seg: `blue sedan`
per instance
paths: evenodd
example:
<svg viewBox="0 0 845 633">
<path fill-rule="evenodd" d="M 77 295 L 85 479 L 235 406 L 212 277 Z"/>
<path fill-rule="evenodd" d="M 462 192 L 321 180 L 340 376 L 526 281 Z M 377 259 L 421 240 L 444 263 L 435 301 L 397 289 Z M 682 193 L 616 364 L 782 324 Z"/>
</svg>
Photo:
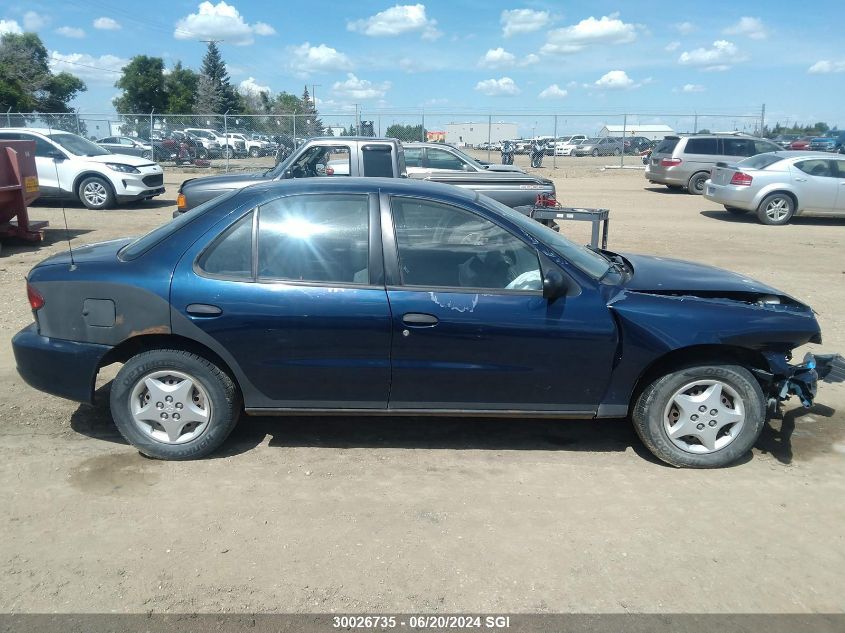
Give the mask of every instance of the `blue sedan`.
<svg viewBox="0 0 845 633">
<path fill-rule="evenodd" d="M 16 335 L 13 344 L 19 373 L 33 387 L 61 397 L 92 403 L 97 372 L 111 363 L 123 363 L 111 387 L 111 413 L 122 435 L 143 454 L 162 459 L 195 459 L 218 449 L 241 416 L 309 413 L 584 418 L 630 417 L 643 442 L 661 459 L 676 466 L 713 467 L 732 463 L 750 449 L 762 430 L 768 402 L 797 394 L 809 407 L 819 377 L 836 365 L 833 357 L 808 358 L 797 366 L 788 364 L 792 348 L 822 339 L 812 309 L 773 288 L 730 272 L 688 262 L 590 249 L 486 197 L 449 186 L 403 179 L 298 179 L 257 185 L 220 196 L 142 237 L 94 244 L 46 259 L 29 272 L 27 289 L 36 322 Z"/>
</svg>

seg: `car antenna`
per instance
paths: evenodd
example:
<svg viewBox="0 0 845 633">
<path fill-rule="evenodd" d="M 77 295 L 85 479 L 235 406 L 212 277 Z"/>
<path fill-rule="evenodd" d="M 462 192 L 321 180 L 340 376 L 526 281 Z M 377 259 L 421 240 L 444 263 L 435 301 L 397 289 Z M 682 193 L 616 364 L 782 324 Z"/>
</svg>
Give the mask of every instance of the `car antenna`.
<svg viewBox="0 0 845 633">
<path fill-rule="evenodd" d="M 66 213 L 64 198 L 62 198 L 62 211 L 66 232 L 65 234 L 68 245 L 69 253 L 71 262 L 70 271 L 76 270 L 76 267 L 71 242 L 71 238 Z M 58 187 L 59 183 L 59 173 L 55 158 L 53 158 L 53 162 L 56 175 L 56 181 Z M 48 130 L 52 136 L 52 127 L 48 118 L 47 120 Z"/>
</svg>

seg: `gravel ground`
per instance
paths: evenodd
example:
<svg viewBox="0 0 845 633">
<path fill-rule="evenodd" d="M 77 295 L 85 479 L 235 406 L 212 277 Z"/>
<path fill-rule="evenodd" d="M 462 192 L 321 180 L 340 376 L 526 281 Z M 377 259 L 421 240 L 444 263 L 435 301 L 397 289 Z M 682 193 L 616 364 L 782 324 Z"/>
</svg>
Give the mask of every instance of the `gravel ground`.
<svg viewBox="0 0 845 633">
<path fill-rule="evenodd" d="M 89 408 L 32 391 L 18 378 L 8 343 L 0 351 L 0 612 L 459 612 L 840 612 L 845 610 L 845 506 L 845 387 L 822 385 L 816 406 L 808 412 L 790 403 L 781 419 L 771 420 L 753 453 L 735 467 L 716 471 L 678 471 L 652 460 L 625 421 L 535 421 L 332 418 L 245 419 L 216 458 L 188 464 L 143 459 L 116 434 L 104 404 Z M 767 282 L 810 303 L 818 311 L 827 351 L 845 351 L 845 281 L 844 220 L 798 219 L 788 227 L 765 227 L 747 218 L 734 218 L 703 199 L 648 185 L 639 170 L 600 170 L 609 159 L 559 159 L 557 170 L 540 170 L 556 180 L 559 200 L 568 205 L 611 208 L 610 248 L 679 257 L 729 268 Z M 68 233 L 75 245 L 144 232 L 170 218 L 179 181 L 195 174 L 168 169 L 164 197 L 107 213 L 68 207 L 66 233 L 61 206 L 33 207 L 30 216 L 51 221 L 41 246 L 5 244 L 0 259 L 0 334 L 6 340 L 31 320 L 22 279 L 35 262 L 67 247 Z M 563 230 L 586 242 L 588 227 L 579 224 Z M 103 376 L 98 394 L 107 394 L 109 376 Z M 263 162 L 238 161 L 240 169 Z"/>
</svg>

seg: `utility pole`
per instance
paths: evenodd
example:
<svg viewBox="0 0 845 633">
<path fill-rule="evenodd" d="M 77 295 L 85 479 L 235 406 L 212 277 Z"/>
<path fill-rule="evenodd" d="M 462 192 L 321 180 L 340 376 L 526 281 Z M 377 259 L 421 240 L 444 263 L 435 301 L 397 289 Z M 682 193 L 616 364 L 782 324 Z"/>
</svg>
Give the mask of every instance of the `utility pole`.
<svg viewBox="0 0 845 633">
<path fill-rule="evenodd" d="M 758 136 L 762 137 L 764 133 L 766 106 L 764 102 L 761 109 L 760 126 L 759 134 Z"/>
<path fill-rule="evenodd" d="M 311 96 L 311 100 L 314 106 L 314 107 L 316 111 L 316 93 L 315 91 L 316 87 L 322 87 L 322 85 L 320 84 L 312 84 L 311 87 L 312 87 Z"/>
</svg>

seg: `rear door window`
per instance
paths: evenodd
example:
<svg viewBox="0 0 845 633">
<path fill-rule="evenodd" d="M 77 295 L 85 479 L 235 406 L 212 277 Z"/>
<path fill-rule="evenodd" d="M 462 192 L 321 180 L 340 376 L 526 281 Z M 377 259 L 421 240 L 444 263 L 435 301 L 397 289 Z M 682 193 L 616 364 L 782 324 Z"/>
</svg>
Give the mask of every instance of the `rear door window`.
<svg viewBox="0 0 845 633">
<path fill-rule="evenodd" d="M 738 138 L 724 138 L 722 141 L 724 149 L 723 151 L 725 156 L 741 156 L 748 157 L 753 155 L 756 153 L 754 145 L 750 139 Z"/>
<path fill-rule="evenodd" d="M 393 159 L 392 150 L 390 145 L 366 145 L 362 147 L 363 175 L 367 177 L 385 177 L 389 178 L 394 176 L 393 169 Z"/>
<path fill-rule="evenodd" d="M 783 150 L 781 147 L 773 143 L 763 140 L 755 140 L 753 141 L 755 153 L 758 154 L 771 152 Z"/>
<path fill-rule="evenodd" d="M 420 148 L 405 148 L 404 151 L 406 165 L 409 167 L 422 167 L 422 156 L 423 150 Z"/>
<path fill-rule="evenodd" d="M 689 154 L 712 155 L 718 155 L 718 142 L 716 138 L 690 138 L 687 142 L 685 152 Z"/>
<path fill-rule="evenodd" d="M 444 150 L 433 148 L 427 148 L 427 166 L 432 169 L 455 170 L 462 170 L 464 163 L 461 159 L 450 153 Z"/>
<path fill-rule="evenodd" d="M 801 171 L 809 175 L 819 177 L 834 177 L 831 161 L 824 159 L 812 159 L 796 162 L 795 165 Z"/>
</svg>

